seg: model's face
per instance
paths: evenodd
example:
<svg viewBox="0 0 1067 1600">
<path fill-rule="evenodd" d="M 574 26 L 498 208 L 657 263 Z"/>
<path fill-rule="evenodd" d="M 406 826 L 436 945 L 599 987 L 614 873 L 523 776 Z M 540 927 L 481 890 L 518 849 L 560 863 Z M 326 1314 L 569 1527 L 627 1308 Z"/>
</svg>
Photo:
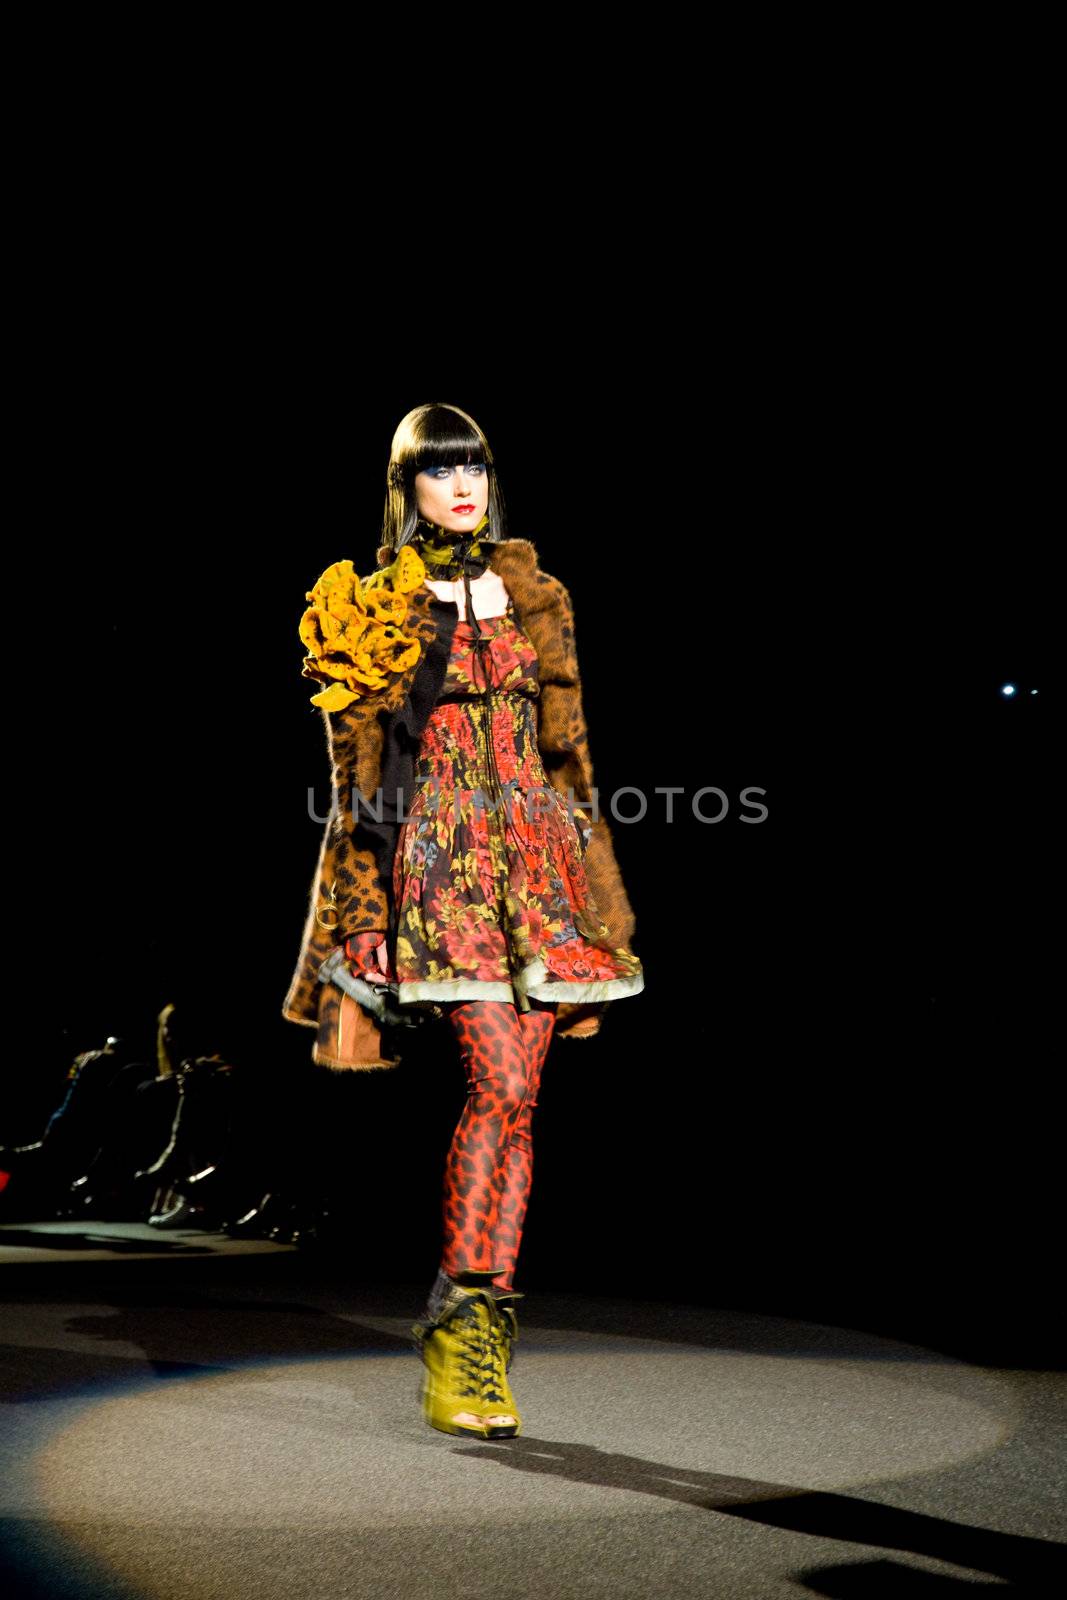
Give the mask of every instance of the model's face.
<svg viewBox="0 0 1067 1600">
<path fill-rule="evenodd" d="M 476 463 L 424 469 L 416 474 L 415 481 L 418 511 L 420 515 L 450 531 L 462 532 L 476 527 L 487 510 L 489 494 L 489 474 L 486 466 Z"/>
</svg>

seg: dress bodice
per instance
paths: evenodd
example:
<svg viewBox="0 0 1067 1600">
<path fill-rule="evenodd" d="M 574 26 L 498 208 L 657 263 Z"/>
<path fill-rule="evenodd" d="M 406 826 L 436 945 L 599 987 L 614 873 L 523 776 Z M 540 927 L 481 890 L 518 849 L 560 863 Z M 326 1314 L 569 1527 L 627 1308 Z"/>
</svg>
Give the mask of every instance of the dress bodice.
<svg viewBox="0 0 1067 1600">
<path fill-rule="evenodd" d="M 525 632 L 518 624 L 510 610 L 496 617 L 477 619 L 473 624 L 462 619 L 455 624 L 450 658 L 437 703 L 483 697 L 488 690 L 536 699 L 540 692 L 537 653 Z"/>
</svg>

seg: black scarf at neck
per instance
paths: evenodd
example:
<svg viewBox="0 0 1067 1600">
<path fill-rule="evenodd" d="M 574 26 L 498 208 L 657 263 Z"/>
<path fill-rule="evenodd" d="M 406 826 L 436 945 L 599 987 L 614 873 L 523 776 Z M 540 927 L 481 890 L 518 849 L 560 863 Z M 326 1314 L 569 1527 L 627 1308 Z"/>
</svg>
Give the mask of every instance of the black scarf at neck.
<svg viewBox="0 0 1067 1600">
<path fill-rule="evenodd" d="M 474 528 L 461 532 L 448 529 L 420 516 L 417 521 L 411 541 L 426 564 L 428 577 L 437 580 L 452 581 L 461 576 L 480 577 L 488 566 L 490 551 L 488 546 L 492 541 L 482 544 L 478 536 L 489 526 L 489 517 L 487 512 Z"/>
</svg>

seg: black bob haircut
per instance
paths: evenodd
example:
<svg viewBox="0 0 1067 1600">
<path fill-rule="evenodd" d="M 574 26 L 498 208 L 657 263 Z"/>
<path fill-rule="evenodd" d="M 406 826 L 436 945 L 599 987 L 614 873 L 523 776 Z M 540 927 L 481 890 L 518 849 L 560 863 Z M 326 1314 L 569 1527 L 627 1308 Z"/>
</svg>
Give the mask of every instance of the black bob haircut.
<svg viewBox="0 0 1067 1600">
<path fill-rule="evenodd" d="M 479 536 L 480 543 L 499 542 L 507 537 L 505 509 L 491 449 L 484 433 L 472 417 L 458 407 L 440 402 L 417 406 L 404 417 L 394 433 L 390 452 L 381 545 L 387 561 L 412 539 L 419 518 L 414 480 L 419 471 L 461 463 L 485 465 L 489 476 L 488 525 Z"/>
</svg>

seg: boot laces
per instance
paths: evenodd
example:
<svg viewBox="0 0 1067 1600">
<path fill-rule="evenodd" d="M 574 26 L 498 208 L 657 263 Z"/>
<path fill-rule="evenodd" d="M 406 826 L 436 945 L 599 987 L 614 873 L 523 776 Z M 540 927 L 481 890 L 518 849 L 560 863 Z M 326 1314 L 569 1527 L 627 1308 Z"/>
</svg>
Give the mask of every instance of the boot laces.
<svg viewBox="0 0 1067 1600">
<path fill-rule="evenodd" d="M 457 1362 L 463 1377 L 463 1387 L 456 1392 L 464 1396 L 478 1396 L 481 1392 L 481 1382 L 485 1358 L 485 1335 L 479 1323 L 476 1304 L 473 1300 L 462 1307 L 449 1319 L 454 1336 L 460 1347 L 457 1357 Z"/>
<path fill-rule="evenodd" d="M 497 1314 L 492 1320 L 487 1343 L 488 1347 L 485 1365 L 484 1398 L 487 1402 L 499 1404 L 503 1409 L 507 1404 L 507 1398 L 502 1391 L 503 1377 L 510 1365 L 510 1343 L 502 1318 Z"/>
</svg>

